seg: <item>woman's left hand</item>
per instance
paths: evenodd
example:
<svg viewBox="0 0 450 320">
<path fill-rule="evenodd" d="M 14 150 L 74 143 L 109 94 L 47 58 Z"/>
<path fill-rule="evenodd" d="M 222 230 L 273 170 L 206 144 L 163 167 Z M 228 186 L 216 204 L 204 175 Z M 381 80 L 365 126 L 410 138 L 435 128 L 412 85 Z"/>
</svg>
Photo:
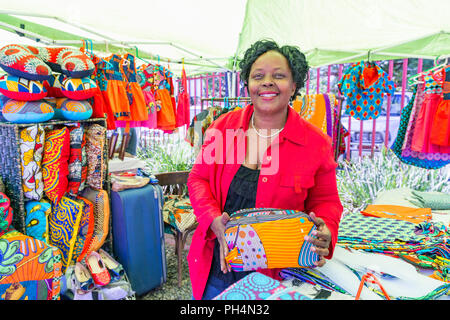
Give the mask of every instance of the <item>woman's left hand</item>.
<svg viewBox="0 0 450 320">
<path fill-rule="evenodd" d="M 311 212 L 310 216 L 315 225 L 317 229 L 312 232 L 313 237 L 309 236 L 305 236 L 305 240 L 313 244 L 314 245 L 311 250 L 317 253 L 320 257 L 319 261 L 315 262 L 315 266 L 322 267 L 326 263 L 325 256 L 329 255 L 329 246 L 331 242 L 331 233 L 323 220 L 315 215 L 315 213 Z"/>
</svg>

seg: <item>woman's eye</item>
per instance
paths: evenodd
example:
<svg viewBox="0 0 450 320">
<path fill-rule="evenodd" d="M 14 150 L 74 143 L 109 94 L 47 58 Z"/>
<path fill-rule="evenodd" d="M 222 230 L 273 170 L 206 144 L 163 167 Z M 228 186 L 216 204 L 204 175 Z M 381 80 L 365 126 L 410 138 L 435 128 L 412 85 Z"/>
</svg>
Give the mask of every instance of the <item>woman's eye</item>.
<svg viewBox="0 0 450 320">
<path fill-rule="evenodd" d="M 285 77 L 284 74 L 276 74 L 273 76 L 277 79 L 281 79 Z"/>
<path fill-rule="evenodd" d="M 261 74 L 254 74 L 253 77 L 253 79 L 257 79 L 256 80 L 264 78 L 263 77 L 263 75 Z"/>
</svg>

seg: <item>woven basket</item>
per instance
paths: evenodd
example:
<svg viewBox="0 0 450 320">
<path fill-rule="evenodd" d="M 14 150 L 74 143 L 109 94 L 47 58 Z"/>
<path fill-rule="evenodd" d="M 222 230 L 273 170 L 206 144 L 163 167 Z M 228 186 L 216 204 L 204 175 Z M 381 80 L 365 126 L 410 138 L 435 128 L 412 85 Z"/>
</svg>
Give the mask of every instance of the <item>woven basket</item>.
<svg viewBox="0 0 450 320">
<path fill-rule="evenodd" d="M 25 124 L 0 123 L 0 175 L 5 187 L 5 193 L 10 199 L 12 207 L 14 211 L 14 215 L 12 224 L 15 229 L 26 235 L 25 228 L 25 214 L 26 216 L 24 196 L 22 185 L 19 140 L 19 133 L 22 129 L 36 124 L 37 123 Z M 77 123 L 82 123 L 87 125 L 96 123 L 102 126 L 106 127 L 106 120 L 103 118 L 95 118 L 81 121 L 50 121 L 39 124 L 46 126 L 67 125 Z M 108 149 L 106 136 L 106 132 L 105 135 L 104 160 L 106 169 L 103 188 L 110 194 L 110 187 L 108 171 L 108 163 L 107 159 Z M 108 246 L 112 247 L 112 233 L 111 231 L 107 242 Z M 112 224 L 110 220 L 110 225 Z"/>
</svg>

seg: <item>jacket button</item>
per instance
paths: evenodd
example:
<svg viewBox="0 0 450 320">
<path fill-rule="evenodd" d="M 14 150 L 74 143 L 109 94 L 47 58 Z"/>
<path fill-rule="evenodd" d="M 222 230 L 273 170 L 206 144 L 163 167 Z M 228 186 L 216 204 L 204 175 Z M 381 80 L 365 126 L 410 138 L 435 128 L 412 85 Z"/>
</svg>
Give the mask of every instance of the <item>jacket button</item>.
<svg viewBox="0 0 450 320">
<path fill-rule="evenodd" d="M 267 177 L 263 177 L 262 180 L 262 182 L 267 182 Z"/>
<path fill-rule="evenodd" d="M 267 156 L 267 161 L 271 161 L 272 157 L 271 156 Z"/>
</svg>

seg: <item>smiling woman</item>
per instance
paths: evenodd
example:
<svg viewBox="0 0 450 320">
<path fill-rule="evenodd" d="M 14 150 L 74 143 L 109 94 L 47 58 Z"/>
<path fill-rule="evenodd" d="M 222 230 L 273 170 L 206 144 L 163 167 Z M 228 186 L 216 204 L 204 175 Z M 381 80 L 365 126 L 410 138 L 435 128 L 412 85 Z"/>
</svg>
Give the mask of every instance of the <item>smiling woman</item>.
<svg viewBox="0 0 450 320">
<path fill-rule="evenodd" d="M 303 211 L 308 214 L 318 230 L 304 240 L 311 243 L 312 249 L 320 258 L 315 264 L 322 267 L 333 254 L 342 208 L 336 186 L 336 164 L 332 153 L 331 140 L 319 129 L 305 120 L 289 105 L 304 85 L 308 72 L 308 65 L 304 55 L 298 48 L 291 46 L 279 47 L 275 42 L 265 40 L 254 43 L 246 52 L 240 64 L 241 76 L 247 87 L 252 103 L 244 108 L 223 115 L 211 124 L 206 133 L 205 141 L 188 178 L 189 197 L 199 224 L 193 236 L 188 257 L 191 282 L 195 299 L 211 299 L 253 271 L 233 271 L 227 261 L 229 250 L 225 236 L 226 225 L 234 213 L 242 209 L 261 208 L 274 208 Z M 279 280 L 279 269 L 269 268 L 257 271 Z"/>
</svg>

